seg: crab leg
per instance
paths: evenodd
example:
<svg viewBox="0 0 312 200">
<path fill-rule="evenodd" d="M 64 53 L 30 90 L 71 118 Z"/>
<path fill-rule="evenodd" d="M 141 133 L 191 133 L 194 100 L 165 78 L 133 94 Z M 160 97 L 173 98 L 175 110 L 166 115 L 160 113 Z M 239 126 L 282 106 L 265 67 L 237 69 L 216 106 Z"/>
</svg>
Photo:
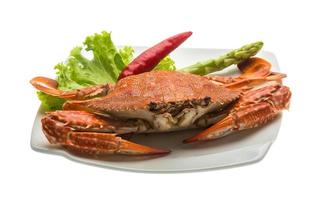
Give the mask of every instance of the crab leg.
<svg viewBox="0 0 312 200">
<path fill-rule="evenodd" d="M 257 127 L 262 125 L 270 121 L 278 115 L 283 109 L 287 109 L 289 105 L 289 101 L 291 96 L 291 93 L 288 87 L 279 85 L 267 86 L 256 90 L 252 90 L 243 95 L 236 107 L 232 110 L 228 116 L 223 119 L 199 134 L 193 137 L 187 139 L 182 142 L 189 143 L 206 140 L 210 140 L 222 137 L 232 133 L 236 131 L 248 129 Z"/>
<path fill-rule="evenodd" d="M 266 77 L 264 77 L 254 78 L 254 77 L 242 79 L 228 84 L 224 84 L 224 88 L 225 87 L 232 90 L 240 90 L 245 91 L 251 89 L 257 88 L 258 86 L 262 86 L 261 87 L 266 84 L 272 84 L 279 83 L 283 82 L 281 80 L 286 77 L 286 75 L 281 73 L 272 73 L 272 74 Z"/>
<path fill-rule="evenodd" d="M 252 89 L 256 89 L 260 86 L 273 84 L 278 83 L 282 83 L 282 79 L 286 77 L 286 75 L 281 73 L 273 72 L 270 71 L 272 65 L 267 61 L 261 58 L 253 57 L 239 64 L 238 63 L 238 67 L 241 72 L 240 76 L 235 77 L 225 76 L 208 76 L 207 78 L 229 89 L 235 90 L 246 91 Z"/>
<path fill-rule="evenodd" d="M 270 63 L 264 59 L 256 57 L 252 57 L 254 58 L 250 58 L 243 62 L 238 64 L 237 66 L 242 73 L 238 78 L 243 79 L 243 78 L 260 77 L 265 77 L 271 74 L 271 70 L 270 72 L 271 67 L 271 63 Z"/>
<path fill-rule="evenodd" d="M 171 151 L 158 149 L 134 143 L 123 139 L 115 133 L 99 132 L 105 130 L 115 131 L 118 124 L 111 124 L 89 113 L 81 111 L 56 111 L 49 114 L 42 119 L 42 123 L 43 131 L 46 137 L 51 144 L 58 144 L 63 146 L 72 151 L 79 153 L 93 155 L 119 154 L 132 155 L 149 155 L 169 153 Z"/>
<path fill-rule="evenodd" d="M 270 68 L 271 70 L 271 64 L 267 61 L 261 58 L 255 57 L 253 57 L 237 65 L 241 73 L 240 75 L 235 77 L 227 76 L 207 76 L 207 79 L 211 80 L 218 84 L 224 85 L 228 84 L 232 84 L 238 82 L 243 81 L 247 79 L 255 79 L 264 78 L 270 75 L 271 73 Z"/>
<path fill-rule="evenodd" d="M 36 89 L 50 95 L 65 99 L 69 99 L 74 100 L 72 99 L 78 100 L 82 100 L 100 96 L 105 96 L 113 87 L 113 85 L 109 84 L 97 85 L 69 91 L 64 91 L 57 89 L 58 85 L 57 81 L 54 80 L 49 78 L 43 77 L 34 77 L 30 82 Z"/>
</svg>

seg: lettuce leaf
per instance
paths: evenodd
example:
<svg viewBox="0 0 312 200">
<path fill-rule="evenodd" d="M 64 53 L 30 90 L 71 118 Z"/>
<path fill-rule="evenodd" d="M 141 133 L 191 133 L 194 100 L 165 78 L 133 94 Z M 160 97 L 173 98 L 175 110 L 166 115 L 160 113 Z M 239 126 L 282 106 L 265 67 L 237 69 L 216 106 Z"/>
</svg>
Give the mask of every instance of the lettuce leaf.
<svg viewBox="0 0 312 200">
<path fill-rule="evenodd" d="M 65 63 L 61 63 L 55 66 L 55 68 L 57 71 L 57 80 L 59 84 L 59 89 L 65 90 L 69 90 L 87 86 L 92 85 L 107 83 L 115 83 L 120 73 L 128 62 L 132 59 L 134 50 L 130 47 L 125 47 L 122 49 L 118 50 L 113 43 L 111 39 L 111 34 L 107 32 L 103 32 L 100 34 L 96 34 L 87 37 L 84 43 L 84 47 L 77 47 L 71 50 L 69 57 Z M 92 54 L 92 59 L 86 58 L 83 54 L 83 49 L 88 53 Z"/>
<path fill-rule="evenodd" d="M 128 65 L 131 61 L 133 57 L 134 53 L 134 49 L 133 48 L 129 46 L 127 46 L 123 47 L 123 48 L 119 50 L 119 53 L 125 65 Z"/>
<path fill-rule="evenodd" d="M 62 106 L 65 101 L 64 99 L 60 99 L 60 98 L 49 95 L 39 91 L 38 90 L 37 95 L 38 97 L 41 102 L 42 107 L 46 110 L 48 111 L 53 110 L 58 110 L 62 109 Z"/>
<path fill-rule="evenodd" d="M 102 33 L 89 36 L 85 39 L 83 47 L 76 47 L 72 49 L 68 58 L 66 61 L 58 64 L 54 67 L 57 75 L 56 79 L 58 82 L 58 89 L 66 91 L 93 85 L 107 83 L 115 83 L 119 74 L 128 63 L 132 60 L 134 52 L 133 48 L 128 46 L 118 50 L 112 41 L 110 33 L 103 31 Z M 38 91 L 38 96 L 42 103 L 43 107 L 47 110 L 52 110 L 61 109 L 64 100 L 39 92 Z M 93 55 L 90 60 L 83 53 Z"/>
<path fill-rule="evenodd" d="M 164 58 L 154 69 L 155 70 L 162 70 L 175 71 L 176 69 L 175 62 L 168 56 Z"/>
<path fill-rule="evenodd" d="M 126 65 L 130 63 L 133 58 L 134 50 L 131 46 L 126 46 L 118 50 L 111 39 L 111 33 L 104 31 L 87 37 L 84 42 L 84 46 L 79 46 L 72 49 L 69 56 L 66 61 L 58 64 L 54 67 L 57 75 L 56 79 L 58 82 L 58 89 L 66 91 L 98 84 L 115 83 L 120 73 Z M 59 98 L 48 95 L 38 91 L 38 96 L 42 103 L 43 107 L 47 110 L 52 110 L 61 109 L 64 102 L 64 100 Z M 156 66 L 155 70 L 175 70 L 175 62 L 168 56 Z M 91 54 L 91 59 L 85 55 Z"/>
</svg>

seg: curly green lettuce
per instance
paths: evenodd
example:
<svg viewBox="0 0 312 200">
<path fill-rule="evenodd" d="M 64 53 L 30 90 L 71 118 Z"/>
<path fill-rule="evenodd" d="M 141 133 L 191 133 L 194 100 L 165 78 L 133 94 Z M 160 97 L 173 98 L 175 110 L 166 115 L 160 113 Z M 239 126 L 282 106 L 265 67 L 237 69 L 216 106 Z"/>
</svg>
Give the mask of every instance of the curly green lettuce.
<svg viewBox="0 0 312 200">
<path fill-rule="evenodd" d="M 57 76 L 57 80 L 59 84 L 59 89 L 65 90 L 69 90 L 87 86 L 105 83 L 112 83 L 116 82 L 120 72 L 122 71 L 125 66 L 133 57 L 134 50 L 130 47 L 125 47 L 122 49 L 118 50 L 112 41 L 110 33 L 106 32 L 102 32 L 101 34 L 96 34 L 87 37 L 84 43 L 84 47 L 77 47 L 71 50 L 70 55 L 66 62 L 59 64 L 55 66 Z M 83 49 L 87 52 L 92 54 L 92 59 L 89 59 L 82 55 Z"/>
<path fill-rule="evenodd" d="M 164 58 L 154 69 L 155 70 L 162 70 L 175 71 L 176 69 L 175 62 L 168 56 Z"/>
<path fill-rule="evenodd" d="M 41 102 L 42 107 L 46 110 L 50 111 L 51 110 L 58 110 L 62 109 L 62 106 L 65 101 L 64 99 L 61 99 L 57 97 L 51 96 L 42 92 L 38 91 L 37 94 L 38 97 Z"/>
<path fill-rule="evenodd" d="M 85 39 L 83 47 L 76 47 L 72 49 L 69 56 L 65 62 L 60 63 L 55 66 L 57 78 L 56 79 L 58 83 L 58 89 L 63 90 L 71 90 L 97 84 L 110 83 L 116 82 L 118 75 L 128 63 L 132 60 L 134 52 L 133 47 L 126 46 L 118 50 L 111 39 L 111 33 L 103 31 L 102 33 L 89 36 Z M 39 92 L 38 91 L 38 96 L 42 103 L 43 107 L 47 110 L 52 110 L 61 109 L 64 100 Z M 84 51 L 92 55 L 92 59 L 88 59 L 83 53 Z"/>
<path fill-rule="evenodd" d="M 56 79 L 58 83 L 58 89 L 66 91 L 98 84 L 115 83 L 120 73 L 126 65 L 130 63 L 133 58 L 134 50 L 131 46 L 126 46 L 120 49 L 115 46 L 111 38 L 111 33 L 104 31 L 87 37 L 82 46 L 76 47 L 72 49 L 69 56 L 66 61 L 58 64 L 54 67 L 56 71 Z M 54 110 L 61 109 L 64 102 L 64 100 L 59 98 L 48 95 L 38 91 L 38 96 L 43 106 L 47 110 Z M 174 62 L 170 57 L 166 57 L 156 66 L 155 70 L 175 70 L 175 66 Z M 84 56 L 85 53 L 93 55 L 91 59 Z"/>
</svg>

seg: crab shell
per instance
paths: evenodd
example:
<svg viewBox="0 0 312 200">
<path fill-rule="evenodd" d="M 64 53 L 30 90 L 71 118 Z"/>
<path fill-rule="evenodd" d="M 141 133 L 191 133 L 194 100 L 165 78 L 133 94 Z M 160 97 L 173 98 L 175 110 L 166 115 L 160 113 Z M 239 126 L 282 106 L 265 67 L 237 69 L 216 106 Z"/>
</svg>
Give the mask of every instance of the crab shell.
<svg viewBox="0 0 312 200">
<path fill-rule="evenodd" d="M 82 101 L 78 100 L 67 101 L 64 105 L 64 110 L 82 110 L 86 111 L 107 117 L 122 119 L 140 119 L 146 122 L 146 131 L 169 131 L 194 127 L 194 123 L 205 114 L 220 111 L 231 103 L 236 101 L 239 97 L 240 92 L 227 89 L 227 88 L 219 86 L 206 78 L 200 76 L 178 72 L 168 71 L 153 71 L 146 73 L 127 77 L 119 81 L 109 93 L 105 96 Z"/>
</svg>

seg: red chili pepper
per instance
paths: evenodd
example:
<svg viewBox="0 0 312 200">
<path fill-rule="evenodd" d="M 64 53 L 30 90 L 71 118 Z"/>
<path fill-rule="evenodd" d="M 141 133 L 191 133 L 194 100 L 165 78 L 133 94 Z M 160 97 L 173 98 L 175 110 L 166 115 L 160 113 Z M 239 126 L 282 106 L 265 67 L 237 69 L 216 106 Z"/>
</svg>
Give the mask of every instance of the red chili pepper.
<svg viewBox="0 0 312 200">
<path fill-rule="evenodd" d="M 142 53 L 131 62 L 125 68 L 120 74 L 118 78 L 118 80 L 128 76 L 150 71 L 164 58 L 181 44 L 189 37 L 192 35 L 192 32 L 185 32 L 178 34 L 171 37 L 163 41 L 148 49 Z"/>
</svg>

